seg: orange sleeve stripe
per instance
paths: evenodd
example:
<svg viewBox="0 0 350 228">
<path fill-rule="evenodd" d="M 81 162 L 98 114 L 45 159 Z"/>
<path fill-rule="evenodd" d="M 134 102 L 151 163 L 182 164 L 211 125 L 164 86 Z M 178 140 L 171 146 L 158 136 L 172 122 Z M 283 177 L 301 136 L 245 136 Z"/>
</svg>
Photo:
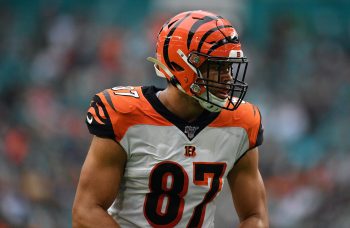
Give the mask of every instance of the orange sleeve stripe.
<svg viewBox="0 0 350 228">
<path fill-rule="evenodd" d="M 101 118 L 106 119 L 105 113 L 104 112 L 101 106 L 98 106 L 98 113 L 100 114 Z"/>
<path fill-rule="evenodd" d="M 88 110 L 88 112 L 92 115 L 96 122 L 98 122 L 98 123 L 103 125 L 106 124 L 102 122 L 98 116 L 94 108 L 92 107 L 91 106 Z M 102 107 L 101 109 L 101 110 L 103 114 Z"/>
</svg>

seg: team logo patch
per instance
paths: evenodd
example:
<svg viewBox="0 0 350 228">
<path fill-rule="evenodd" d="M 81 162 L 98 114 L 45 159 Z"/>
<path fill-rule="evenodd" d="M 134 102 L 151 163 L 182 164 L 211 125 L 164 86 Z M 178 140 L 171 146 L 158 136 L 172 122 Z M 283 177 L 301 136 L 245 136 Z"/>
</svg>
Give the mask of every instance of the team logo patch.
<svg viewBox="0 0 350 228">
<path fill-rule="evenodd" d="M 184 155 L 187 157 L 195 157 L 196 155 L 196 150 L 195 146 L 190 145 L 186 145 L 188 146 L 185 146 L 185 151 Z"/>
</svg>

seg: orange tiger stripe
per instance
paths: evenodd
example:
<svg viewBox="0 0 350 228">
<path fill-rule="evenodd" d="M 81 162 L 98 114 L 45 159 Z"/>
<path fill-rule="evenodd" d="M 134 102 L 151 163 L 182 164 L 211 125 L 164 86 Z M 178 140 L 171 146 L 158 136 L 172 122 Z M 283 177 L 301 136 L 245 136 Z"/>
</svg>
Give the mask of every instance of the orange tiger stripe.
<svg viewBox="0 0 350 228">
<path fill-rule="evenodd" d="M 89 113 L 91 114 L 95 121 L 102 125 L 106 124 L 105 123 L 101 121 L 96 112 L 94 108 L 92 107 L 91 106 L 88 110 Z M 99 113 L 101 113 L 100 110 Z M 103 114 L 103 111 L 102 112 Z"/>
</svg>

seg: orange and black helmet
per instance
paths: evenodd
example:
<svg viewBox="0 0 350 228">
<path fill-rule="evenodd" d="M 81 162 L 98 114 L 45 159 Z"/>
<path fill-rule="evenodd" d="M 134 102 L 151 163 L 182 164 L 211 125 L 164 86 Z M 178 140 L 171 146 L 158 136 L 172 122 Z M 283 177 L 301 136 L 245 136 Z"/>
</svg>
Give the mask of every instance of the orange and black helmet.
<svg viewBox="0 0 350 228">
<path fill-rule="evenodd" d="M 248 87 L 244 80 L 248 62 L 243 54 L 237 32 L 232 26 L 229 21 L 218 15 L 204 11 L 189 11 L 178 14 L 169 20 L 162 26 L 157 39 L 156 58 L 147 58 L 155 64 L 157 75 L 167 78 L 170 82 L 182 91 L 198 100 L 201 105 L 209 111 L 218 112 L 222 108 L 230 110 L 236 109 L 242 101 Z M 221 70 L 229 66 L 230 80 L 223 80 Z M 225 91 L 227 96 L 219 96 L 213 91 Z M 216 77 L 213 77 L 212 69 L 217 69 Z"/>
</svg>

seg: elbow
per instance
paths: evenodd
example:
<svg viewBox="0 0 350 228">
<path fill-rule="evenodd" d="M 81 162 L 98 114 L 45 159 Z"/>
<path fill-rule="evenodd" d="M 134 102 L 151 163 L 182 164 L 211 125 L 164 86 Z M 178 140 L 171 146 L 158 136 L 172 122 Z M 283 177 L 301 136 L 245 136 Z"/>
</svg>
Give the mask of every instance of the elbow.
<svg viewBox="0 0 350 228">
<path fill-rule="evenodd" d="M 261 219 L 256 222 L 256 227 L 263 228 L 269 228 L 269 224 L 267 220 Z"/>
<path fill-rule="evenodd" d="M 269 228 L 269 224 L 268 217 L 266 216 L 254 214 L 246 218 L 241 220 L 240 224 L 240 228 L 247 227 L 265 228 Z"/>
<path fill-rule="evenodd" d="M 86 216 L 87 214 L 85 213 L 83 208 L 76 205 L 73 205 L 72 212 L 72 228 L 76 228 L 83 227 L 84 215 Z"/>
</svg>

